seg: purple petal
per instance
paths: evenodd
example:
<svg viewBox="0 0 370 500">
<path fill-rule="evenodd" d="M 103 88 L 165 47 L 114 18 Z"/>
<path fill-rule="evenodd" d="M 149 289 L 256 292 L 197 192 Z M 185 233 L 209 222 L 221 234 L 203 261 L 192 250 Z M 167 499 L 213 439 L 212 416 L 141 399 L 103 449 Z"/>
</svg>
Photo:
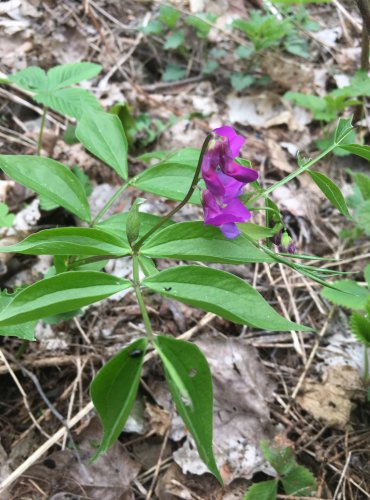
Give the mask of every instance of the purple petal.
<svg viewBox="0 0 370 500">
<path fill-rule="evenodd" d="M 229 239 L 233 239 L 237 237 L 241 232 L 238 228 L 235 223 L 226 223 L 228 224 L 223 224 L 220 228 L 222 233 L 225 237 Z"/>
<path fill-rule="evenodd" d="M 227 175 L 225 175 L 221 170 L 218 174 L 219 178 L 223 185 L 225 190 L 224 194 L 222 196 L 222 202 L 227 203 L 243 194 L 245 183 L 237 180 Z"/>
<path fill-rule="evenodd" d="M 214 194 L 219 196 L 225 194 L 225 189 L 223 184 L 217 172 L 217 167 L 219 166 L 221 154 L 222 149 L 220 141 L 218 141 L 210 147 L 206 152 L 203 158 L 202 165 L 202 176 L 205 182 L 208 189 Z"/>
<path fill-rule="evenodd" d="M 235 199 L 223 207 L 219 206 L 216 199 L 210 191 L 206 190 L 203 192 L 202 201 L 204 212 L 204 218 L 205 224 L 208 224 L 218 226 L 225 224 L 236 222 L 244 222 L 252 216 L 249 211 L 239 199 Z"/>
<path fill-rule="evenodd" d="M 229 142 L 229 148 L 231 152 L 231 155 L 233 158 L 239 155 L 241 147 L 242 147 L 245 141 L 244 137 L 237 134 L 235 130 L 231 127 L 227 126 L 223 126 L 213 130 L 216 134 L 222 137 L 226 137 Z"/>
<path fill-rule="evenodd" d="M 227 175 L 232 177 L 237 180 L 245 183 L 249 183 L 255 181 L 258 177 L 258 172 L 253 169 L 248 168 L 238 164 L 229 157 L 222 157 L 221 160 L 221 167 L 223 172 Z"/>
</svg>

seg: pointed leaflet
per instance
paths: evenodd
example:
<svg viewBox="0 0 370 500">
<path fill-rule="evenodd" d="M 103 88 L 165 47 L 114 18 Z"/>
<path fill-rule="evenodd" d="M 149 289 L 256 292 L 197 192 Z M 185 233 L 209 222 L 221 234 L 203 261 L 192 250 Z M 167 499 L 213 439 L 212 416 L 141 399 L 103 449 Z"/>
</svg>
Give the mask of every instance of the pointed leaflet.
<svg viewBox="0 0 370 500">
<path fill-rule="evenodd" d="M 84 189 L 79 181 L 69 168 L 58 162 L 49 158 L 23 155 L 0 155 L 0 167 L 4 173 L 17 182 L 40 194 L 45 196 L 54 202 L 63 207 L 83 220 L 90 221 L 90 211 L 86 195 Z"/>
<path fill-rule="evenodd" d="M 294 495 L 298 497 L 302 496 L 307 497 L 312 495 L 315 491 L 317 487 L 315 478 L 311 472 L 307 468 L 303 466 L 295 465 L 285 476 L 281 478 L 283 484 L 284 490 L 287 495 Z"/>
<path fill-rule="evenodd" d="M 125 240 L 121 239 L 114 235 L 99 229 L 71 227 L 69 228 L 60 228 L 44 230 L 29 236 L 22 241 L 14 245 L 6 246 L 0 246 L 0 252 L 10 252 L 34 255 L 56 255 L 97 256 L 101 255 L 108 256 L 122 256 L 130 254 L 131 249 Z"/>
<path fill-rule="evenodd" d="M 179 413 L 189 431 L 194 439 L 200 456 L 210 470 L 221 483 L 223 483 L 216 464 L 212 449 L 213 413 L 213 392 L 211 374 L 207 361 L 197 346 L 189 342 L 168 337 L 157 336 L 153 342 L 163 363 L 167 382 Z"/>
<path fill-rule="evenodd" d="M 76 136 L 86 149 L 96 156 L 112 168 L 125 180 L 128 178 L 128 168 L 127 157 L 128 145 L 125 133 L 120 120 L 118 116 L 100 111 L 86 109 L 83 114 L 81 119 L 78 124 L 76 131 Z"/>
<path fill-rule="evenodd" d="M 47 74 L 48 86 L 49 90 L 55 90 L 62 87 L 66 87 L 80 82 L 84 80 L 87 80 L 97 75 L 101 71 L 102 67 L 98 64 L 87 62 L 79 62 L 75 63 L 70 63 L 56 66 L 50 69 Z"/>
<path fill-rule="evenodd" d="M 307 170 L 307 172 L 316 184 L 326 197 L 339 211 L 343 216 L 349 217 L 350 215 L 344 198 L 340 190 L 334 182 L 322 173 L 312 170 Z"/>
<path fill-rule="evenodd" d="M 217 314 L 226 319 L 239 324 L 244 324 L 272 331 L 288 331 L 293 330 L 310 331 L 310 328 L 289 321 L 280 316 L 253 287 L 243 280 L 231 274 L 226 272 L 199 266 L 182 266 L 180 267 L 167 269 L 144 280 L 142 284 L 164 296 L 171 297 L 184 303 Z"/>
<path fill-rule="evenodd" d="M 339 144 L 346 138 L 353 128 L 352 123 L 352 115 L 351 117 L 347 119 L 343 118 L 340 118 L 337 125 L 334 135 L 334 142 L 335 144 Z M 345 145 L 343 148 L 346 149 Z"/>
<path fill-rule="evenodd" d="M 130 184 L 141 190 L 171 199 L 177 201 L 182 201 L 190 189 L 191 183 L 195 173 L 196 166 L 178 163 L 164 162 L 147 169 L 130 181 Z M 200 204 L 200 195 L 199 190 L 195 190 L 189 203 Z"/>
<path fill-rule="evenodd" d="M 257 248 L 243 235 L 231 240 L 224 237 L 218 228 L 209 225 L 205 225 L 201 220 L 196 222 L 185 222 L 174 224 L 153 235 L 150 239 L 145 242 L 141 250 L 142 254 L 154 258 L 169 258 L 221 263 L 226 263 L 235 264 L 253 262 L 271 262 L 273 259 Z"/>
<path fill-rule="evenodd" d="M 13 82 L 20 87 L 33 92 L 36 92 L 47 88 L 47 79 L 45 71 L 38 67 L 31 66 L 14 74 L 8 76 L 9 81 Z"/>
<path fill-rule="evenodd" d="M 370 346 L 370 319 L 360 314 L 353 312 L 350 318 L 350 326 L 354 335 L 357 340 L 368 347 Z"/>
<path fill-rule="evenodd" d="M 370 290 L 370 264 L 368 264 L 364 269 L 364 277 L 367 282 L 369 290 Z"/>
<path fill-rule="evenodd" d="M 62 273 L 52 277 L 44 279 L 29 286 L 16 295 L 0 313 L 0 327 L 11 325 L 15 325 L 74 310 L 103 299 L 132 286 L 130 280 L 120 279 L 102 272 L 86 271 L 75 271 Z"/>
<path fill-rule="evenodd" d="M 0 327 L 0 336 L 13 336 L 17 337 L 21 339 L 32 341 L 36 340 L 35 337 L 35 331 L 36 321 L 30 322 L 19 325 Z M 4 309 L 9 302 L 13 299 L 13 295 L 8 295 L 5 291 L 3 292 L 0 291 L 0 310 Z"/>
<path fill-rule="evenodd" d="M 50 108 L 59 113 L 79 120 L 87 107 L 101 112 L 101 107 L 99 102 L 94 95 L 85 89 L 77 88 L 62 88 L 51 92 L 45 91 L 39 93 L 32 98 L 37 102 L 42 103 L 45 107 Z"/>
<path fill-rule="evenodd" d="M 266 481 L 254 484 L 250 487 L 245 496 L 243 500 L 276 500 L 277 494 L 278 480 L 275 479 Z"/>
<path fill-rule="evenodd" d="M 366 145 L 350 144 L 348 145 L 344 145 L 340 146 L 342 150 L 343 149 L 350 152 L 351 153 L 361 157 L 369 161 L 370 161 L 370 146 Z"/>
<path fill-rule="evenodd" d="M 356 281 L 347 279 L 348 280 L 337 280 L 330 283 L 337 289 L 329 288 L 325 288 L 321 291 L 321 295 L 333 303 L 354 310 L 362 310 L 365 308 L 368 298 L 370 295 L 369 291 L 365 288 L 361 287 Z"/>
<path fill-rule="evenodd" d="M 93 380 L 90 387 L 91 398 L 101 421 L 103 426 L 103 437 L 99 447 L 93 458 L 95 459 L 109 448 L 117 439 L 123 428 L 132 408 L 138 388 L 145 353 L 147 346 L 147 339 L 141 338 L 132 343 L 111 359 L 101 368 Z"/>
</svg>

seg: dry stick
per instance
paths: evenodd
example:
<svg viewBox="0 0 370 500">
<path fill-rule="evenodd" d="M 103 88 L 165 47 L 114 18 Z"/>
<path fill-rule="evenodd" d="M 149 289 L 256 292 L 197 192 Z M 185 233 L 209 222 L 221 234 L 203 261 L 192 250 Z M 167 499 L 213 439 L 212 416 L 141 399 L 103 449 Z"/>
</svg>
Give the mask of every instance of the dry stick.
<svg viewBox="0 0 370 500">
<path fill-rule="evenodd" d="M 0 485 L 0 494 L 4 493 L 6 488 L 7 488 L 15 481 L 30 467 L 39 459 L 55 444 L 67 434 L 67 429 L 63 426 L 40 447 L 24 462 L 3 481 Z M 177 338 L 188 339 L 201 328 L 210 322 L 216 316 L 208 312 L 197 325 L 191 328 Z M 66 425 L 69 430 L 76 424 L 82 420 L 88 413 L 94 409 L 93 403 L 89 402 L 84 408 L 71 419 L 66 421 Z M 152 359 L 155 355 L 154 351 L 145 357 L 145 360 Z M 55 360 L 64 358 L 53 358 L 55 365 Z M 88 356 L 86 360 L 87 362 L 91 356 Z M 40 366 L 45 366 L 45 364 L 40 364 Z M 67 362 L 71 362 L 69 358 Z"/>
<path fill-rule="evenodd" d="M 296 397 L 301 387 L 309 369 L 315 356 L 320 344 L 320 342 L 326 331 L 332 318 L 335 309 L 335 305 L 330 311 L 326 321 L 318 335 L 309 357 L 303 371 L 293 392 L 291 397 L 293 401 Z"/>
<path fill-rule="evenodd" d="M 361 50 L 361 65 L 360 69 L 368 74 L 369 68 L 369 50 L 370 28 L 370 9 L 369 0 L 356 0 L 356 2 L 362 18 Z M 354 115 L 354 121 L 355 123 L 361 119 L 363 112 L 364 105 L 361 103 L 356 107 Z"/>
<path fill-rule="evenodd" d="M 33 423 L 37 428 L 45 437 L 49 438 L 50 436 L 43 430 L 34 416 L 30 408 L 28 401 L 27 396 L 23 388 L 14 372 L 12 368 L 9 364 L 6 358 L 1 349 L 0 350 L 0 357 L 4 364 L 7 370 L 11 376 L 19 390 L 21 394 L 23 399 L 24 405 Z"/>
<path fill-rule="evenodd" d="M 351 450 L 348 454 L 342 473 L 338 482 L 338 484 L 334 494 L 333 499 L 334 500 L 336 499 L 340 491 L 341 486 L 344 479 L 351 460 L 352 454 Z"/>
<path fill-rule="evenodd" d="M 62 366 L 76 363 L 76 356 L 67 355 L 65 356 L 57 356 L 49 358 L 35 360 L 31 362 L 24 362 L 24 366 L 35 368 L 42 368 L 52 366 Z M 101 356 L 94 354 L 89 354 L 81 357 L 81 362 L 88 361 L 93 359 L 97 361 L 101 360 Z M 21 367 L 14 363 L 10 363 L 9 365 L 13 371 L 20 371 Z M 8 369 L 4 366 L 0 366 L 0 375 L 8 373 Z"/>
<path fill-rule="evenodd" d="M 165 435 L 163 441 L 158 459 L 151 484 L 145 500 L 150 500 L 151 497 L 154 489 L 157 478 L 159 474 L 162 463 L 162 457 L 166 447 L 169 436 L 170 426 L 167 430 Z"/>
<path fill-rule="evenodd" d="M 15 481 L 46 452 L 64 436 L 67 431 L 66 427 L 63 426 L 41 446 L 4 480 L 0 485 L 0 494 L 5 493 L 5 489 L 7 488 Z M 92 401 L 90 402 L 79 412 L 71 419 L 66 422 L 67 427 L 70 429 L 79 422 L 94 409 Z"/>
</svg>

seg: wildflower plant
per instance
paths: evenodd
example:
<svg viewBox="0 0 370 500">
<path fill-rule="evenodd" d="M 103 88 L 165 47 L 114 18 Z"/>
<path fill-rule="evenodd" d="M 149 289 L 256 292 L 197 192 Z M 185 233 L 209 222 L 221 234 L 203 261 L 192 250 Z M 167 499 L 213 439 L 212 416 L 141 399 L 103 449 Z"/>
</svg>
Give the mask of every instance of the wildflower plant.
<svg viewBox="0 0 370 500">
<path fill-rule="evenodd" d="M 91 397 L 103 427 L 103 436 L 94 458 L 106 451 L 118 438 L 129 415 L 137 393 L 143 364 L 148 350 L 154 350 L 162 362 L 166 379 L 177 409 L 194 440 L 201 458 L 218 480 L 222 480 L 212 449 L 212 423 L 213 401 L 211 373 L 206 359 L 195 344 L 161 334 L 153 330 L 146 304 L 154 300 L 154 293 L 218 315 L 235 323 L 271 331 L 312 330 L 282 317 L 247 281 L 227 272 L 208 267 L 206 263 L 243 264 L 260 262 L 285 264 L 321 283 L 335 271 L 304 265 L 304 255 L 275 252 L 271 246 L 271 238 L 284 228 L 278 209 L 268 197 L 273 190 L 307 171 L 333 204 L 343 213 L 347 213 L 344 199 L 338 187 L 323 174 L 313 175 L 312 166 L 341 143 L 352 130 L 351 119 L 339 121 L 333 143 L 315 159 L 300 162 L 298 169 L 268 188 L 263 188 L 257 179 L 258 175 L 248 161 L 238 156 L 245 139 L 230 127 L 222 126 L 207 134 L 201 151 L 189 149 L 169 153 L 161 152 L 145 155 L 141 159 L 159 158 L 159 162 L 130 178 L 126 134 L 117 115 L 86 107 L 79 118 L 75 135 L 85 148 L 117 173 L 122 180 L 122 185 L 96 216 L 92 217 L 86 191 L 81 178 L 60 162 L 42 156 L 0 155 L 0 167 L 7 176 L 67 210 L 79 220 L 77 227 L 61 227 L 42 230 L 11 246 L 2 247 L 2 252 L 54 256 L 54 265 L 44 278 L 11 294 L 2 294 L 0 304 L 0 335 L 15 336 L 21 339 L 34 340 L 34 323 L 44 318 L 74 311 L 128 289 L 134 290 L 142 316 L 146 334 L 125 347 L 102 367 L 91 383 Z M 107 211 L 123 191 L 131 187 L 179 202 L 169 213 L 162 217 L 140 211 L 140 199 L 135 201 L 128 212 L 120 213 L 102 220 Z M 103 266 L 106 259 L 118 259 L 130 255 L 132 263 L 132 279 L 120 279 L 100 270 L 91 270 L 91 263 Z M 204 219 L 187 222 L 175 222 L 172 217 L 187 203 L 203 205 Z M 255 209 L 266 211 L 266 225 L 261 227 L 248 221 Z M 198 262 L 185 265 L 174 265 L 164 270 L 157 269 L 157 259 Z M 367 146 L 354 146 L 355 151 L 369 155 Z"/>
</svg>

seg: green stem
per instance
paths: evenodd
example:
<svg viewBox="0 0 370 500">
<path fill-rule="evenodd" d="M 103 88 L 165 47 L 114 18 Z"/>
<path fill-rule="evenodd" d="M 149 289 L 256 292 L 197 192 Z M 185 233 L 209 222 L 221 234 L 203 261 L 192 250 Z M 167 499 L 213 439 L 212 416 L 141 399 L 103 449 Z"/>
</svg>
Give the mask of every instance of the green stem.
<svg viewBox="0 0 370 500">
<path fill-rule="evenodd" d="M 328 148 L 315 158 L 309 161 L 290 174 L 280 181 L 266 189 L 261 193 L 258 194 L 253 198 L 249 201 L 249 204 L 258 200 L 263 197 L 266 197 L 272 192 L 276 189 L 282 186 L 296 177 L 311 167 L 332 151 L 334 149 L 339 145 L 335 143 Z"/>
<path fill-rule="evenodd" d="M 47 111 L 47 107 L 44 107 L 43 110 L 39 132 L 38 136 L 37 147 L 37 153 L 36 151 L 37 156 L 40 156 L 41 152 L 42 144 L 43 134 L 46 118 Z"/>
<path fill-rule="evenodd" d="M 122 185 L 103 207 L 93 220 L 90 225 L 90 227 L 95 225 L 107 211 L 121 194 L 128 186 L 130 182 L 126 182 L 126 183 Z"/>
<path fill-rule="evenodd" d="M 150 321 L 146 307 L 143 298 L 141 291 L 140 285 L 139 272 L 139 266 L 138 255 L 134 253 L 133 258 L 133 284 L 141 314 L 142 315 L 145 328 L 147 336 L 150 341 L 153 341 L 154 337 Z"/>
<path fill-rule="evenodd" d="M 133 247 L 133 251 L 137 253 L 145 241 L 154 233 L 168 220 L 186 204 L 190 199 L 196 189 L 201 171 L 202 162 L 210 141 L 214 136 L 214 134 L 208 134 L 203 144 L 197 166 L 191 185 L 184 199 L 172 210 L 167 214 L 153 227 L 146 233 L 142 237 Z"/>
<path fill-rule="evenodd" d="M 364 382 L 367 383 L 369 379 L 369 367 L 368 352 L 368 348 L 365 344 L 363 347 L 364 351 Z"/>
</svg>

